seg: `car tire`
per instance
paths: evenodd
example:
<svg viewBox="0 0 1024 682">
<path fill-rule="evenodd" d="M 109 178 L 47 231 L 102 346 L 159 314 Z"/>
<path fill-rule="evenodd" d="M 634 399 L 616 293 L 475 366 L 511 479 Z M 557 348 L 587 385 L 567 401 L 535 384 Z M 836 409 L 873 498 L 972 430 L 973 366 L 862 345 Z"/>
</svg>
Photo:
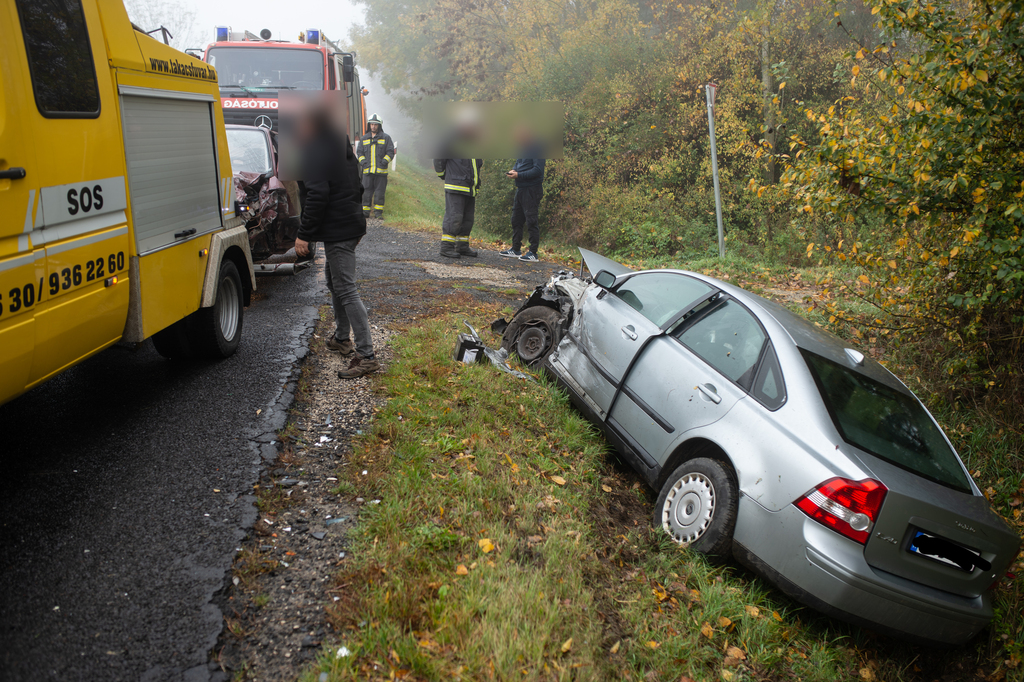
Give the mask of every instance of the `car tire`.
<svg viewBox="0 0 1024 682">
<path fill-rule="evenodd" d="M 546 365 L 547 359 L 556 348 L 562 337 L 563 332 L 560 322 L 561 314 L 552 308 L 544 306 L 534 306 L 520 311 L 512 320 L 504 333 L 502 346 L 511 354 L 516 354 L 520 360 L 532 368 Z"/>
<path fill-rule="evenodd" d="M 229 357 L 235 353 L 241 340 L 244 312 L 244 291 L 238 269 L 232 261 L 226 259 L 221 263 L 214 305 L 199 310 L 188 318 L 189 326 L 189 339 L 199 355 L 215 359 L 221 359 Z"/>
<path fill-rule="evenodd" d="M 666 480 L 658 497 L 654 512 L 654 526 L 663 530 L 677 543 L 684 544 L 705 555 L 714 562 L 724 561 L 730 557 L 738 503 L 737 487 L 731 470 L 718 461 L 706 458 L 694 458 L 679 465 Z"/>
</svg>

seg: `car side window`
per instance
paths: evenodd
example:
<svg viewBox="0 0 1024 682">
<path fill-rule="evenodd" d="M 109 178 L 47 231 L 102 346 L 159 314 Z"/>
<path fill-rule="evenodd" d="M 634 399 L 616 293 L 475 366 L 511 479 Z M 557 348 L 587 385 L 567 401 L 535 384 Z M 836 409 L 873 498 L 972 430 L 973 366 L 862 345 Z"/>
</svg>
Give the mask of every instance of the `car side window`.
<svg viewBox="0 0 1024 682">
<path fill-rule="evenodd" d="M 691 325 L 682 328 L 674 334 L 684 345 L 721 373 L 745 389 L 750 387 L 767 336 L 753 315 L 733 300 L 727 300 Z"/>
<path fill-rule="evenodd" d="M 688 308 L 712 291 L 712 287 L 694 278 L 676 273 L 653 272 L 638 274 L 627 279 L 615 289 L 614 294 L 660 328 L 679 312 Z"/>
<path fill-rule="evenodd" d="M 770 410 L 774 411 L 783 405 L 786 400 L 786 391 L 779 363 L 773 347 L 769 344 L 766 348 L 751 391 L 752 396 Z"/>
<path fill-rule="evenodd" d="M 93 118 L 99 115 L 100 103 L 97 79 L 81 0 L 62 0 L 58 2 L 40 2 L 36 0 L 16 0 L 37 107 L 44 116 L 54 118 Z"/>
</svg>

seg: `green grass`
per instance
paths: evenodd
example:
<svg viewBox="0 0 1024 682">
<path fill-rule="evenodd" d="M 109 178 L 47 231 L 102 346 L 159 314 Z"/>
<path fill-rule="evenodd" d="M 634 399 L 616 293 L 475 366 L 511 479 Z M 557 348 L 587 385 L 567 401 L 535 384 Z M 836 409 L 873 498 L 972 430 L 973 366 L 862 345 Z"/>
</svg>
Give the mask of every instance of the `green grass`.
<svg viewBox="0 0 1024 682">
<path fill-rule="evenodd" d="M 407 676 L 411 679 L 591 680 L 766 679 L 834 680 L 855 677 L 867 661 L 860 651 L 843 643 L 846 632 L 800 627 L 806 612 L 741 571 L 716 568 L 650 530 L 645 492 L 617 467 L 604 441 L 553 386 L 514 379 L 488 366 L 461 366 L 449 358 L 463 316 L 451 314 L 411 327 L 395 337 L 395 360 L 382 382 L 389 400 L 343 470 L 362 496 L 382 500 L 361 515 L 347 567 L 336 579 L 341 600 L 328 607 L 330 618 L 353 656 L 339 658 L 326 650 L 305 679 L 327 672 L 330 680 L 360 680 Z"/>
<path fill-rule="evenodd" d="M 388 225 L 414 231 L 440 232 L 444 209 L 443 185 L 432 170 L 424 168 L 411 159 L 403 157 L 399 162 L 398 169 L 389 174 L 386 201 L 385 219 Z"/>
</svg>

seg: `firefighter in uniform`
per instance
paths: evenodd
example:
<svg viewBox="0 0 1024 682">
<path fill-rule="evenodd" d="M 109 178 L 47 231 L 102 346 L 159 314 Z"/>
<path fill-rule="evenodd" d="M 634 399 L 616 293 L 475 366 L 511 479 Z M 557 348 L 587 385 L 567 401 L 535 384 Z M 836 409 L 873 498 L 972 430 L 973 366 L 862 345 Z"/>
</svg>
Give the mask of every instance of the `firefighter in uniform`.
<svg viewBox="0 0 1024 682">
<path fill-rule="evenodd" d="M 388 167 L 395 154 L 395 148 L 391 137 L 383 131 L 382 121 L 376 113 L 368 121 L 366 134 L 357 143 L 357 155 L 361 170 L 363 191 L 362 204 L 364 215 L 382 218 L 385 201 L 385 195 L 388 178 Z"/>
<path fill-rule="evenodd" d="M 451 258 L 459 258 L 463 256 L 476 257 L 479 253 L 470 248 L 470 233 L 474 224 L 476 196 L 480 187 L 480 179 L 483 163 L 482 159 L 434 159 L 434 167 L 438 176 L 444 181 L 445 197 L 445 212 L 442 228 L 443 232 L 440 251 L 440 255 Z"/>
</svg>

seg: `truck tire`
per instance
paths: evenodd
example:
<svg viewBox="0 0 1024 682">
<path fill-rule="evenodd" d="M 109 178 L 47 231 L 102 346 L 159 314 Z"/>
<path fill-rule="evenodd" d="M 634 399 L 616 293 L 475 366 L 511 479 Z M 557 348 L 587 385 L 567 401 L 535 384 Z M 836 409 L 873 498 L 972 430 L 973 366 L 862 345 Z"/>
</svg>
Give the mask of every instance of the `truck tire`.
<svg viewBox="0 0 1024 682">
<path fill-rule="evenodd" d="M 194 352 L 191 345 L 185 320 L 181 320 L 152 336 L 154 346 L 158 353 L 166 359 L 189 359 L 194 357 Z"/>
<path fill-rule="evenodd" d="M 237 266 L 230 260 L 226 259 L 221 263 L 215 301 L 213 306 L 202 308 L 188 318 L 188 340 L 198 355 L 215 359 L 227 358 L 234 354 L 241 340 L 244 312 L 244 292 Z"/>
</svg>

